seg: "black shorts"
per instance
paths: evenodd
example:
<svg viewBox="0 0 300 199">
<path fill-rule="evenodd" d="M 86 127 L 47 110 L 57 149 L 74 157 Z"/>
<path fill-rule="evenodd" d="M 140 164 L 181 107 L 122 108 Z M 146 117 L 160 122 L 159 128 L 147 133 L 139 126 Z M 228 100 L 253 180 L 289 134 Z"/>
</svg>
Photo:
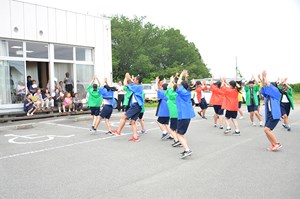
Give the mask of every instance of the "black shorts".
<svg viewBox="0 0 300 199">
<path fill-rule="evenodd" d="M 190 121 L 190 119 L 180 119 L 182 120 L 178 120 L 177 123 L 178 123 L 177 128 L 177 133 L 181 135 L 184 135 L 187 131 Z"/>
<path fill-rule="evenodd" d="M 238 108 L 240 109 L 242 105 L 242 101 L 239 101 L 238 104 Z"/>
<path fill-rule="evenodd" d="M 229 119 L 232 118 L 232 119 L 236 119 L 237 117 L 237 111 L 230 111 L 226 110 L 225 117 Z"/>
<path fill-rule="evenodd" d="M 129 119 L 136 121 L 137 120 L 142 108 L 137 104 L 139 103 L 136 103 L 132 104 L 126 112 L 125 114 L 128 120 Z"/>
<path fill-rule="evenodd" d="M 143 118 L 144 112 L 140 112 L 138 118 L 141 119 Z"/>
<path fill-rule="evenodd" d="M 273 119 L 271 112 L 268 112 L 267 115 L 265 125 L 265 127 L 270 128 L 270 130 L 273 130 L 275 128 L 279 121 L 279 119 Z"/>
<path fill-rule="evenodd" d="M 178 119 L 176 118 L 170 118 L 170 129 L 174 131 L 178 130 L 177 129 L 178 121 L 177 123 Z"/>
<path fill-rule="evenodd" d="M 157 121 L 161 124 L 169 124 L 169 122 L 170 118 L 168 117 L 158 117 Z"/>
<path fill-rule="evenodd" d="M 258 110 L 258 106 L 254 105 L 251 105 L 247 106 L 248 113 L 249 112 L 259 111 Z"/>
<path fill-rule="evenodd" d="M 291 107 L 290 104 L 291 103 L 286 102 L 288 103 L 285 103 L 281 102 L 280 105 L 281 111 L 281 115 L 287 114 L 285 115 L 289 116 Z"/>
<path fill-rule="evenodd" d="M 224 109 L 221 108 L 221 105 L 213 105 L 214 110 L 217 115 L 223 115 L 224 113 Z"/>
<path fill-rule="evenodd" d="M 207 102 L 205 98 L 202 98 L 200 104 L 200 108 L 203 109 L 207 109 L 208 107 L 208 106 Z"/>
<path fill-rule="evenodd" d="M 113 106 L 111 105 L 104 105 L 104 106 L 100 114 L 101 118 L 111 119 L 110 118 L 113 111 Z"/>
<path fill-rule="evenodd" d="M 95 116 L 99 116 L 100 112 L 100 107 L 90 107 L 91 113 L 91 115 Z"/>
</svg>

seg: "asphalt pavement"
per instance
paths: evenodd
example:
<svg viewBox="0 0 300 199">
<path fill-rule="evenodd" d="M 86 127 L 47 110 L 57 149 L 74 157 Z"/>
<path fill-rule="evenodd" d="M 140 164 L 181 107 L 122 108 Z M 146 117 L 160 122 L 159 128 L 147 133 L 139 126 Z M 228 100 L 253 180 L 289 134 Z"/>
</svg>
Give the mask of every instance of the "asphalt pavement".
<svg viewBox="0 0 300 199">
<path fill-rule="evenodd" d="M 218 198 L 226 199 L 241 198 L 255 198 L 296 199 L 300 198 L 300 141 L 299 105 L 291 112 L 290 119 L 292 130 L 287 132 L 280 121 L 274 131 L 283 148 L 273 153 L 265 149 L 270 145 L 263 131 L 263 127 L 254 127 L 250 125 L 249 115 L 244 107 L 245 116 L 244 120 L 238 120 L 241 136 L 225 135 L 223 130 L 213 126 L 213 108 L 209 107 L 207 113 L 207 120 L 201 118 L 197 115 L 192 121 L 186 135 L 193 154 L 185 159 L 180 159 L 180 154 L 183 150 L 182 147 L 171 147 L 172 141 L 160 141 L 161 133 L 156 123 L 155 109 L 147 108 L 144 117 L 147 133 L 140 136 L 140 142 L 131 142 L 127 141 L 132 136 L 130 126 L 127 122 L 121 136 L 113 136 L 106 134 L 107 128 L 102 120 L 96 135 L 91 135 L 89 131 L 91 124 L 91 115 L 81 115 L 4 123 L 0 123 L 0 198 L 10 199 L 41 198 L 53 199 L 62 198 L 92 198 L 109 199 L 118 198 L 127 199 L 160 198 L 164 199 L 175 198 L 181 199 Z M 116 130 L 123 113 L 115 111 L 112 116 L 111 123 Z M 195 108 L 196 113 L 200 108 Z"/>
</svg>

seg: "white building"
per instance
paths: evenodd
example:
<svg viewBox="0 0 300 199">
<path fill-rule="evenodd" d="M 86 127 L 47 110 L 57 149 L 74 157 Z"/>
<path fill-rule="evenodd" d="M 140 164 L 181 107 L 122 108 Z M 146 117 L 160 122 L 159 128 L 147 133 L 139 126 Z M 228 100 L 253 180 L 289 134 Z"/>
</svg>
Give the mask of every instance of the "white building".
<svg viewBox="0 0 300 199">
<path fill-rule="evenodd" d="M 14 0 L 0 0 L 0 22 L 1 26 L 0 31 L 0 112 L 10 112 L 16 110 L 22 110 L 23 105 L 17 91 L 21 84 L 25 84 L 26 88 L 27 76 L 31 76 L 31 80 L 36 80 L 38 86 L 42 88 L 46 88 L 48 80 L 50 83 L 50 90 L 54 90 L 54 80 L 63 81 L 66 72 L 69 72 L 74 81 L 74 91 L 83 94 L 86 88 L 95 74 L 101 79 L 107 77 L 111 82 L 112 76 L 111 26 L 110 19 L 82 14 L 64 10 L 37 5 Z"/>
</svg>

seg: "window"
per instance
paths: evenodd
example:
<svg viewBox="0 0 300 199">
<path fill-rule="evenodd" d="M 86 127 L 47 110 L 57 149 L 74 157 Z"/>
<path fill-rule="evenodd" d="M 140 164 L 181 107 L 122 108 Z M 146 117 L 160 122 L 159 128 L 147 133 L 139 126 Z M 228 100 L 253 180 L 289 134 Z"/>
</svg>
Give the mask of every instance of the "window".
<svg viewBox="0 0 300 199">
<path fill-rule="evenodd" d="M 48 44 L 42 43 L 38 43 L 26 42 L 26 53 L 28 58 L 41 58 L 48 59 Z"/>
<path fill-rule="evenodd" d="M 76 60 L 79 61 L 90 61 L 94 60 L 92 58 L 92 49 L 90 48 L 82 48 L 76 47 Z"/>
<path fill-rule="evenodd" d="M 22 61 L 12 61 L 0 60 L 0 104 L 11 104 L 22 103 L 23 100 L 26 92 L 25 71 L 24 62 Z"/>
<path fill-rule="evenodd" d="M 1 40 L 0 43 L 0 56 L 18 57 L 23 57 L 23 42 L 17 41 L 13 41 Z"/>
<path fill-rule="evenodd" d="M 55 59 L 66 60 L 73 60 L 73 47 L 67 46 L 58 45 L 54 45 L 54 57 Z"/>
<path fill-rule="evenodd" d="M 77 92 L 80 99 L 82 99 L 86 98 L 86 94 L 87 94 L 86 90 L 90 83 L 92 78 L 93 78 L 94 74 L 94 66 L 92 65 L 84 65 L 78 64 L 77 66 L 76 64 L 77 80 Z"/>
</svg>

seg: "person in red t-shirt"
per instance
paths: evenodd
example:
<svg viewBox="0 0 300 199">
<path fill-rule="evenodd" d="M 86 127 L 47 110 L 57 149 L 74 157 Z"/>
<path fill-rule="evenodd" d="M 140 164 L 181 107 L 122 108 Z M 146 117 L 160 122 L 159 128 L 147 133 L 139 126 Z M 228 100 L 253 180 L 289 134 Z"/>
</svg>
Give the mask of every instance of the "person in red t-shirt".
<svg viewBox="0 0 300 199">
<path fill-rule="evenodd" d="M 227 85 L 225 79 L 222 79 L 222 84 L 223 84 L 221 88 L 224 92 L 224 100 L 222 104 L 222 109 L 224 109 L 226 110 L 225 117 L 226 118 L 225 122 L 227 127 L 224 133 L 226 134 L 232 131 L 231 130 L 229 119 L 231 119 L 234 125 L 235 129 L 234 135 L 240 135 L 240 131 L 238 127 L 238 123 L 236 119 L 238 111 L 238 95 L 240 88 L 241 87 L 238 87 L 235 81 L 230 81 L 229 83 L 229 87 L 225 86 Z"/>
<path fill-rule="evenodd" d="M 205 82 L 204 80 L 202 85 L 201 81 L 197 81 L 196 83 L 196 87 L 197 99 L 201 109 L 198 113 L 203 119 L 208 119 L 205 117 L 206 111 L 206 110 L 208 107 L 208 105 L 203 92 L 204 90 L 208 90 L 207 86 L 206 85 L 206 80 Z"/>
<path fill-rule="evenodd" d="M 224 98 L 224 93 L 221 89 L 221 85 L 222 85 L 221 81 L 218 81 L 210 85 L 210 90 L 212 93 L 209 104 L 213 106 L 215 114 L 214 115 L 214 127 L 217 127 L 217 121 L 219 118 L 220 125 L 219 129 L 223 129 L 223 119 L 224 109 L 222 109 L 222 105 Z M 212 80 L 211 81 L 212 83 Z"/>
</svg>

